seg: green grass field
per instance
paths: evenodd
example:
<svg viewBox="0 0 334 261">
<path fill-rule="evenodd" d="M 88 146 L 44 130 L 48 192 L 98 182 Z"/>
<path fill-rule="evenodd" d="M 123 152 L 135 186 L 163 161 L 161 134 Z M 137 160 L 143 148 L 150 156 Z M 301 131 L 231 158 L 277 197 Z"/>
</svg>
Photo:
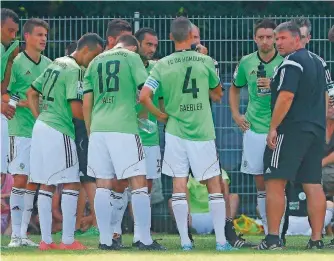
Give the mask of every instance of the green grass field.
<svg viewBox="0 0 334 261">
<path fill-rule="evenodd" d="M 179 245 L 180 241 L 177 235 L 168 235 L 158 234 L 153 237 L 164 239 L 160 242 L 169 249 L 165 252 L 143 252 L 130 248 L 115 252 L 110 252 L 102 251 L 97 249 L 98 238 L 81 236 L 76 237 L 90 249 L 83 251 L 52 251 L 42 252 L 37 249 L 25 247 L 17 249 L 9 249 L 6 247 L 9 242 L 9 237 L 1 237 L 1 260 L 6 261 L 31 261 L 35 260 L 42 261 L 74 261 L 78 260 L 91 261 L 126 261 L 155 261 L 153 260 L 165 261 L 169 260 L 174 261 L 207 261 L 211 260 L 228 261 L 242 261 L 255 260 L 260 261 L 265 260 L 276 261 L 293 260 L 312 261 L 329 260 L 334 261 L 334 249 L 305 251 L 304 248 L 308 239 L 307 237 L 288 237 L 287 240 L 288 247 L 281 251 L 258 251 L 250 249 L 243 249 L 238 251 L 225 253 L 219 253 L 215 251 L 215 241 L 214 236 L 195 236 L 195 249 L 191 252 L 182 252 Z M 132 241 L 132 235 L 124 235 L 123 242 L 126 246 L 130 246 Z M 248 236 L 247 239 L 252 242 L 257 243 L 263 238 L 259 236 Z M 60 236 L 52 235 L 55 242 L 60 242 Z M 36 242 L 40 241 L 40 236 L 32 236 L 31 238 Z M 325 243 L 329 242 L 329 238 L 325 238 Z"/>
</svg>

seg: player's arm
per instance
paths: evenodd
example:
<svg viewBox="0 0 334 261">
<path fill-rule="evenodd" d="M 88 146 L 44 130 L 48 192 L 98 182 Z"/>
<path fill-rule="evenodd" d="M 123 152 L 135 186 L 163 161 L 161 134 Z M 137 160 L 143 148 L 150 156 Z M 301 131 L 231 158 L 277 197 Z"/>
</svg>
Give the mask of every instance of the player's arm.
<svg viewBox="0 0 334 261">
<path fill-rule="evenodd" d="M 90 134 L 91 118 L 91 114 L 92 112 L 94 95 L 93 92 L 86 92 L 85 94 L 84 92 L 83 105 L 83 113 L 85 124 L 87 131 L 88 135 Z"/>
<path fill-rule="evenodd" d="M 276 130 L 283 120 L 288 112 L 291 106 L 296 92 L 297 92 L 299 79 L 300 79 L 303 69 L 303 67 L 297 62 L 288 60 L 283 62 L 281 66 L 282 68 L 280 72 L 280 81 L 278 87 L 279 92 L 272 115 L 272 119 L 270 125 L 270 130 Z"/>
<path fill-rule="evenodd" d="M 7 94 L 7 89 L 10 82 L 11 73 L 14 60 L 14 59 L 17 55 L 19 51 L 19 47 L 17 46 L 13 51 L 9 57 L 8 60 L 6 67 L 4 78 L 2 82 L 1 83 L 1 95 Z M 14 42 L 14 45 L 18 44 L 18 40 L 16 44 Z"/>
<path fill-rule="evenodd" d="M 222 86 L 220 82 L 219 74 L 217 73 L 217 69 L 215 65 L 214 60 L 210 57 L 207 56 L 205 62 L 205 64 L 208 70 L 209 93 L 209 95 L 212 101 L 215 102 L 221 102 L 221 99 L 223 95 L 223 90 Z"/>
<path fill-rule="evenodd" d="M 35 79 L 28 90 L 26 94 L 28 103 L 28 106 L 30 109 L 35 118 L 36 118 L 39 116 L 40 112 L 40 108 L 39 104 L 40 95 L 42 95 L 43 86 L 44 82 L 44 73 L 43 73 L 36 79 Z"/>
<path fill-rule="evenodd" d="M 94 65 L 94 63 L 91 63 L 88 67 L 85 73 L 83 85 L 83 108 L 82 106 L 84 120 L 88 136 L 89 136 L 90 132 L 91 120 L 91 116 L 93 107 L 94 97 L 93 86 L 94 88 L 94 82 L 92 78 L 92 72 L 94 72 L 95 71 L 91 69 Z"/>
<path fill-rule="evenodd" d="M 139 101 L 143 106 L 147 108 L 149 112 L 153 114 L 158 120 L 164 123 L 166 123 L 167 118 L 168 118 L 167 114 L 164 113 L 153 104 L 152 97 L 156 91 L 159 87 L 159 83 L 153 76 L 149 76 L 144 85 L 140 93 L 139 100 Z"/>
<path fill-rule="evenodd" d="M 322 159 L 322 167 L 324 167 L 330 164 L 333 164 L 334 162 L 334 152 L 331 152 L 330 154 Z"/>
<path fill-rule="evenodd" d="M 67 100 L 70 104 L 71 109 L 72 113 L 72 117 L 81 120 L 83 120 L 82 102 L 83 96 L 83 91 L 81 79 L 82 72 L 81 69 L 77 69 L 66 72 L 66 96 Z"/>
<path fill-rule="evenodd" d="M 32 113 L 35 118 L 39 118 L 38 117 L 40 113 L 39 106 L 39 96 L 40 94 L 37 89 L 36 90 L 33 86 L 29 88 L 26 94 L 27 96 L 28 107 L 29 107 Z"/>
</svg>

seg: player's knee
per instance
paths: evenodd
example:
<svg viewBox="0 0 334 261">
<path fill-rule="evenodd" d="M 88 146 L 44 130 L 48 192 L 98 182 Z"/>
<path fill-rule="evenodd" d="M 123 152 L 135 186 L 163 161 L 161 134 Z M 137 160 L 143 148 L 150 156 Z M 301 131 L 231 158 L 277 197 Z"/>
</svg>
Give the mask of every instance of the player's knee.
<svg viewBox="0 0 334 261">
<path fill-rule="evenodd" d="M 187 189 L 187 180 L 189 179 L 185 178 L 174 178 L 173 181 L 173 193 L 186 193 Z"/>
<path fill-rule="evenodd" d="M 97 178 L 96 181 L 96 187 L 98 188 L 102 188 L 111 189 L 112 187 L 112 181 L 109 179 L 101 179 Z"/>
<path fill-rule="evenodd" d="M 24 175 L 22 175 L 16 174 L 18 175 L 14 175 L 14 185 L 12 185 L 16 188 L 21 188 L 25 189 L 27 184 L 28 176 Z"/>
<path fill-rule="evenodd" d="M 47 185 L 43 184 L 40 186 L 40 190 L 51 192 L 53 193 L 54 192 L 56 187 L 53 185 Z"/>
<path fill-rule="evenodd" d="M 74 182 L 76 183 L 68 183 L 64 184 L 64 189 L 67 190 L 75 190 L 79 191 L 81 187 L 81 184 L 78 182 Z"/>
<path fill-rule="evenodd" d="M 29 183 L 26 185 L 26 189 L 32 191 L 36 191 L 38 187 L 38 184 L 33 183 Z"/>
<path fill-rule="evenodd" d="M 221 178 L 220 176 L 216 176 L 209 179 L 208 178 L 207 185 L 208 191 L 210 194 L 217 193 L 221 193 L 223 192 L 223 188 L 221 182 Z"/>
<path fill-rule="evenodd" d="M 255 183 L 257 191 L 263 191 L 265 190 L 265 186 L 264 175 L 256 175 L 255 178 Z"/>
<path fill-rule="evenodd" d="M 145 187 L 147 187 L 147 183 L 146 176 L 142 175 L 138 176 L 131 177 L 129 180 L 130 184 L 130 185 L 133 191 L 134 190 L 139 189 Z"/>
</svg>

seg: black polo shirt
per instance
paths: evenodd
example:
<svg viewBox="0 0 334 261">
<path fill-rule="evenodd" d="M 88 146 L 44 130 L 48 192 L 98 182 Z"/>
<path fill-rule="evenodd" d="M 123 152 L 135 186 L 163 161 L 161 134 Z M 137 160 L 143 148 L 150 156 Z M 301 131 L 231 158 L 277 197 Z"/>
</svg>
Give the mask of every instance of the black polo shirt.
<svg viewBox="0 0 334 261">
<path fill-rule="evenodd" d="M 278 96 L 281 91 L 286 91 L 294 93 L 294 98 L 291 106 L 287 114 L 278 128 L 279 130 L 283 131 L 286 129 L 294 128 L 297 126 L 306 131 L 315 131 L 318 133 L 319 128 L 325 130 L 326 126 L 326 108 L 325 101 L 326 79 L 324 66 L 318 57 L 304 48 L 302 48 L 287 56 L 285 58 L 275 71 L 271 84 L 271 109 L 274 110 L 275 104 Z"/>
</svg>

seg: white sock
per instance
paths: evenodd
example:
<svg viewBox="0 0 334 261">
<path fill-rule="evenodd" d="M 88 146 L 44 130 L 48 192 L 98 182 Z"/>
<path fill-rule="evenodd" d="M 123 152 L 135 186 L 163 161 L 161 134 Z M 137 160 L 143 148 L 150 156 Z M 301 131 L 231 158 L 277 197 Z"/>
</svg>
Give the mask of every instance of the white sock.
<svg viewBox="0 0 334 261">
<path fill-rule="evenodd" d="M 106 244 L 107 246 L 111 246 L 112 244 L 112 239 L 113 237 L 111 223 L 111 219 L 113 208 L 111 204 L 111 190 L 103 188 L 97 188 L 96 191 L 94 202 L 95 211 L 97 222 L 98 227 L 100 235 L 100 244 Z"/>
<path fill-rule="evenodd" d="M 63 218 L 62 240 L 62 243 L 69 245 L 73 243 L 74 241 L 74 235 L 76 219 L 77 209 L 77 203 L 78 199 L 79 191 L 73 190 L 63 190 L 62 193 L 61 205 Z"/>
<path fill-rule="evenodd" d="M 327 208 L 326 211 L 324 224 L 324 228 L 326 228 L 330 223 L 334 214 L 334 209 L 332 208 Z"/>
<path fill-rule="evenodd" d="M 52 228 L 52 201 L 53 193 L 51 192 L 46 191 L 42 190 L 39 190 L 37 205 L 38 205 L 38 210 L 40 223 L 41 235 L 42 239 L 45 243 L 50 244 L 53 242 L 51 234 Z"/>
<path fill-rule="evenodd" d="M 27 189 L 24 195 L 24 208 L 22 217 L 21 232 L 21 238 L 27 238 L 27 232 L 28 226 L 30 222 L 31 216 L 33 211 L 33 207 L 34 199 L 36 191 L 28 190 Z"/>
<path fill-rule="evenodd" d="M 10 198 L 11 219 L 12 225 L 12 233 L 11 237 L 13 238 L 16 237 L 20 238 L 21 236 L 21 231 L 22 217 L 24 206 L 24 197 L 25 189 L 18 188 L 12 187 Z"/>
<path fill-rule="evenodd" d="M 261 217 L 264 230 L 266 236 L 268 233 L 268 229 L 266 213 L 266 192 L 264 191 L 258 191 L 257 194 L 257 203 L 259 208 L 259 212 Z"/>
<path fill-rule="evenodd" d="M 135 243 L 139 241 L 141 241 L 140 236 L 138 232 L 138 226 L 134 221 L 134 232 L 133 243 Z M 148 194 L 150 202 L 151 202 L 151 194 Z M 151 225 L 150 227 L 151 230 Z M 151 224 L 151 222 L 149 223 Z"/>
<path fill-rule="evenodd" d="M 127 206 L 128 200 L 127 190 L 126 189 L 123 193 L 119 193 L 112 191 L 111 199 L 112 201 L 113 208 L 111 221 L 113 229 L 112 228 L 113 233 L 122 234 L 122 227 L 121 229 L 123 217 Z"/>
<path fill-rule="evenodd" d="M 226 216 L 226 212 L 225 201 L 222 193 L 216 193 L 212 194 L 209 194 L 209 206 L 212 219 L 216 237 L 216 242 L 222 244 L 222 245 L 226 244 L 225 229 Z"/>
<path fill-rule="evenodd" d="M 150 232 L 151 220 L 151 210 L 150 201 L 148 195 L 148 189 L 147 187 L 143 187 L 143 188 L 132 190 L 131 195 L 132 193 L 132 204 L 134 219 L 135 224 L 137 224 L 137 230 L 140 240 L 143 244 L 148 245 L 152 244 L 153 240 L 152 240 Z"/>
<path fill-rule="evenodd" d="M 173 211 L 180 237 L 181 241 L 181 246 L 187 245 L 191 245 L 191 242 L 188 235 L 188 204 L 186 198 L 186 193 L 176 193 L 172 194 L 172 205 Z"/>
</svg>

